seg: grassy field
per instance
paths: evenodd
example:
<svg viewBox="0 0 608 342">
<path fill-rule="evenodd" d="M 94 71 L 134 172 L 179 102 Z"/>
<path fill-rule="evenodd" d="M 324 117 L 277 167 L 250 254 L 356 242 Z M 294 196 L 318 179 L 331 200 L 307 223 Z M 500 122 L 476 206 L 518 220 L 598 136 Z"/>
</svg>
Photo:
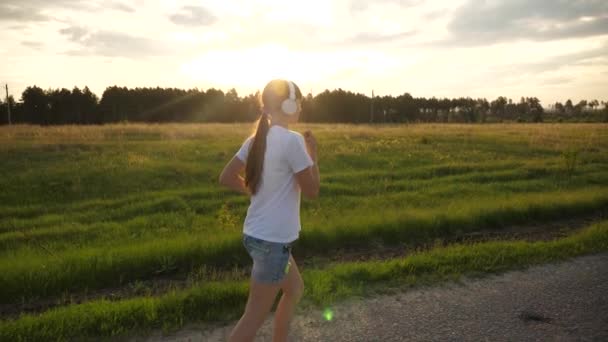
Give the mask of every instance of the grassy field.
<svg viewBox="0 0 608 342">
<path fill-rule="evenodd" d="M 92 127 L 64 126 L 42 128 L 27 126 L 0 127 L 0 280 L 2 312 L 9 312 L 0 324 L 0 339 L 19 340 L 38 338 L 62 340 L 80 336 L 111 336 L 154 327 L 178 327 L 190 320 L 215 320 L 237 317 L 246 297 L 246 268 L 250 261 L 241 245 L 240 232 L 249 199 L 219 187 L 217 179 L 222 168 L 251 131 L 251 124 L 219 125 L 128 125 Z M 294 130 L 310 129 L 317 135 L 322 183 L 318 201 L 302 201 L 302 233 L 293 253 L 298 257 L 329 258 L 334 250 L 346 248 L 364 253 L 389 246 L 407 251 L 463 234 L 605 214 L 608 210 L 608 126 L 600 124 L 510 124 L 501 125 L 419 125 L 397 126 L 299 125 Z M 492 272 L 589 253 L 608 250 L 608 225 L 603 220 L 567 238 L 546 242 L 509 241 L 442 247 L 403 257 L 363 262 L 345 262 L 305 270 L 307 293 L 304 301 L 319 306 L 345 296 L 362 294 L 363 284 L 399 285 L 454 278 L 461 274 Z M 190 279 L 182 288 L 116 300 L 95 296 L 109 289 L 141 286 L 143 281 L 158 279 Z M 92 299 L 17 318 L 14 313 L 37 303 L 64 299 L 74 294 L 92 294 Z"/>
</svg>

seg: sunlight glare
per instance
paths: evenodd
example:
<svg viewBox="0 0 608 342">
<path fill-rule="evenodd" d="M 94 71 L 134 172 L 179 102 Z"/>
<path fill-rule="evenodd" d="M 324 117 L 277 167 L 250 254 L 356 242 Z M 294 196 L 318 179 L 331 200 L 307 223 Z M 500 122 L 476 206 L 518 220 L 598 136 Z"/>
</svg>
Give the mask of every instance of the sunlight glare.
<svg viewBox="0 0 608 342">
<path fill-rule="evenodd" d="M 311 87 L 323 81 L 361 76 L 379 76 L 385 74 L 400 64 L 404 66 L 409 64 L 398 60 L 391 56 L 379 51 L 346 50 L 336 51 L 294 51 L 277 44 L 267 44 L 248 49 L 238 50 L 216 50 L 205 53 L 181 66 L 181 72 L 188 77 L 198 82 L 204 82 L 222 87 L 234 87 L 250 89 L 258 89 L 271 79 L 276 78 L 284 78 L 293 80 L 302 85 L 306 84 Z"/>
</svg>

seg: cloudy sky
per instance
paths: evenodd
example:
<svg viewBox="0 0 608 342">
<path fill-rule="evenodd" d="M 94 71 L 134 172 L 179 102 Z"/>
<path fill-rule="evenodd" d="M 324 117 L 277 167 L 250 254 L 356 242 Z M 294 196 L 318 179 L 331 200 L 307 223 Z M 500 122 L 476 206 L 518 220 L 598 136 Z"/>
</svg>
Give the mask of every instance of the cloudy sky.
<svg viewBox="0 0 608 342">
<path fill-rule="evenodd" d="M 604 0 L 328 0 L 256 0 L 189 1 L 149 0 L 0 0 L 0 82 L 9 84 L 10 92 L 18 99 L 26 86 L 35 84 L 44 88 L 88 86 L 100 96 L 107 86 L 115 85 L 133 87 L 153 86 L 207 89 L 213 87 L 225 90 L 234 87 L 242 95 L 252 93 L 276 77 L 293 79 L 307 93 L 317 94 L 325 89 L 341 88 L 370 94 L 373 88 L 378 95 L 410 93 L 414 96 L 456 97 L 461 96 L 495 98 L 501 95 L 517 99 L 522 96 L 538 96 L 545 105 L 557 101 L 591 99 L 608 100 L 608 1 Z"/>
</svg>

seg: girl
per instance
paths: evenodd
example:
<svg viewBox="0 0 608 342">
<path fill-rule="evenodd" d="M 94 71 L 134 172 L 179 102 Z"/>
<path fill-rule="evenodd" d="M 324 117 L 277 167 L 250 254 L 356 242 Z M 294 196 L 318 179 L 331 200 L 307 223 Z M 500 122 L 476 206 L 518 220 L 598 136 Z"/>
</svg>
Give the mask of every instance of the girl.
<svg viewBox="0 0 608 342">
<path fill-rule="evenodd" d="M 303 293 L 303 282 L 296 263 L 291 254 L 291 244 L 299 237 L 300 225 L 299 210 L 301 193 L 308 198 L 317 198 L 319 190 L 319 172 L 317 164 L 317 141 L 309 130 L 303 135 L 288 129 L 288 124 L 297 122 L 301 111 L 302 92 L 293 82 L 282 80 L 273 80 L 265 86 L 262 96 L 262 111 L 255 134 L 247 139 L 233 158 L 225 167 L 220 176 L 220 184 L 250 196 L 251 201 L 244 224 L 243 244 L 253 260 L 248 301 L 243 315 L 230 335 L 229 341 L 252 341 L 269 312 L 280 288 L 283 293 L 275 313 L 273 341 L 286 341 L 290 322 L 295 308 Z M 244 179 L 239 173 L 245 170 Z"/>
</svg>

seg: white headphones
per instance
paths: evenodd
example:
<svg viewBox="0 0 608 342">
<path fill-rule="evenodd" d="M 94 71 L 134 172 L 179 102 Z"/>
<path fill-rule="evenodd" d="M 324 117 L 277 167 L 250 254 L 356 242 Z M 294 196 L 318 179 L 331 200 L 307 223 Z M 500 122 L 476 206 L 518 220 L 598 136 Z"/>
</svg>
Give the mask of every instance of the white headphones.
<svg viewBox="0 0 608 342">
<path fill-rule="evenodd" d="M 290 115 L 294 115 L 298 110 L 298 105 L 296 101 L 296 93 L 294 84 L 290 81 L 285 81 L 288 83 L 289 89 L 289 97 L 282 102 L 281 107 L 282 110 L 285 114 Z"/>
</svg>

